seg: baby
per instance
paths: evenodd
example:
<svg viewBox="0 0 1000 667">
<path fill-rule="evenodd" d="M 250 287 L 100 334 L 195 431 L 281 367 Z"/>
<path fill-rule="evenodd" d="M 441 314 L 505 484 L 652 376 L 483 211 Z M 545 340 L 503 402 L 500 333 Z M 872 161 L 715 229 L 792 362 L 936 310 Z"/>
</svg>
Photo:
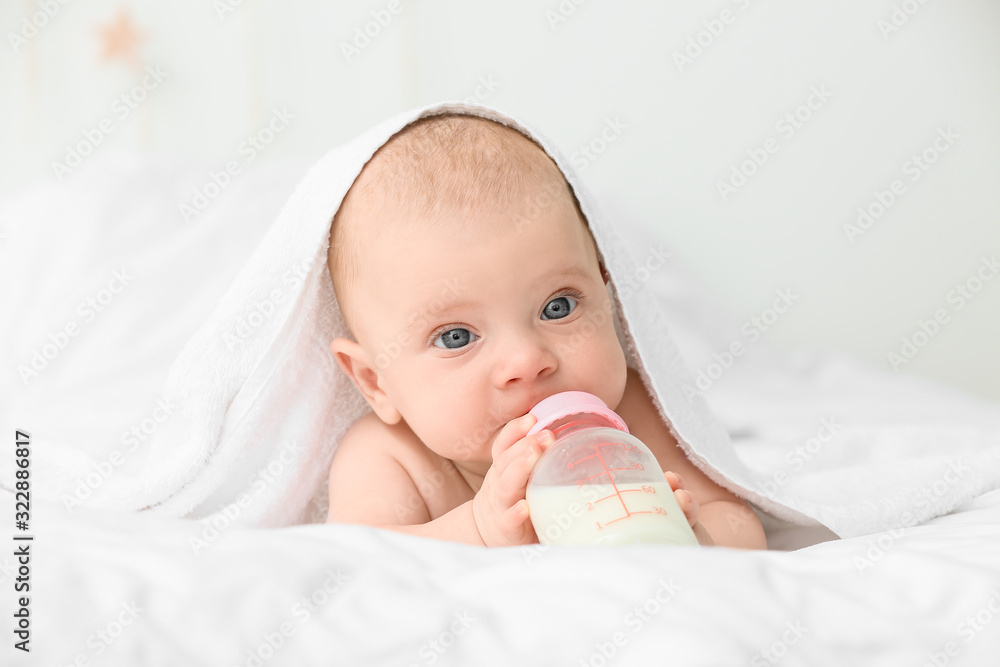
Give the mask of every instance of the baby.
<svg viewBox="0 0 1000 667">
<path fill-rule="evenodd" d="M 329 522 L 361 523 L 412 534 L 479 545 L 504 546 L 536 543 L 524 491 L 533 465 L 554 439 L 550 430 L 527 436 L 536 419 L 527 411 L 543 398 L 565 390 L 585 391 L 600 397 L 654 453 L 700 543 L 749 548 L 766 547 L 761 523 L 745 503 L 707 478 L 683 453 L 661 419 L 637 372 L 628 366 L 611 317 L 608 277 L 575 197 L 555 163 L 531 139 L 498 123 L 470 116 L 442 114 L 411 123 L 377 151 L 354 182 L 332 223 L 329 260 L 336 296 L 352 338 L 337 338 L 330 344 L 335 359 L 373 409 L 350 428 L 338 448 L 329 473 Z"/>
</svg>

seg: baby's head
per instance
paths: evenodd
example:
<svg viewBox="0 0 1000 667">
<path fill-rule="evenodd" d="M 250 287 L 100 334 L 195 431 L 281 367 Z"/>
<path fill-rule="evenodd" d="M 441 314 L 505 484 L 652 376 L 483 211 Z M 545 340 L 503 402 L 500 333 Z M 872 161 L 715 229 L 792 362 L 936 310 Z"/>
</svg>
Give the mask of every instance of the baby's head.
<svg viewBox="0 0 1000 667">
<path fill-rule="evenodd" d="M 499 430 L 510 420 L 524 415 L 537 401 L 561 390 L 593 392 L 614 409 L 622 397 L 626 375 L 625 358 L 615 332 L 605 273 L 594 242 L 574 196 L 557 165 L 531 139 L 499 123 L 472 116 L 446 115 L 424 118 L 406 127 L 375 153 L 351 187 L 332 223 L 329 265 L 338 302 L 353 339 L 337 338 L 330 344 L 335 357 L 383 422 L 394 425 L 403 420 L 429 449 L 482 475 L 489 466 L 491 445 Z"/>
</svg>

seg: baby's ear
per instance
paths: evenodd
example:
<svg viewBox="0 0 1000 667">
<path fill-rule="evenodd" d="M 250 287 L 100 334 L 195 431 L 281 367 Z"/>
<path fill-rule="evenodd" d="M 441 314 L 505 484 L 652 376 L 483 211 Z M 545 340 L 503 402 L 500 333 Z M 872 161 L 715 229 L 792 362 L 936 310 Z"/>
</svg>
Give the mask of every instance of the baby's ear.
<svg viewBox="0 0 1000 667">
<path fill-rule="evenodd" d="M 377 370 L 370 362 L 367 354 L 359 343 L 338 336 L 331 342 L 330 348 L 337 363 L 352 381 L 364 397 L 381 421 L 390 425 L 398 423 L 401 419 L 401 415 L 379 385 L 379 378 Z"/>
</svg>

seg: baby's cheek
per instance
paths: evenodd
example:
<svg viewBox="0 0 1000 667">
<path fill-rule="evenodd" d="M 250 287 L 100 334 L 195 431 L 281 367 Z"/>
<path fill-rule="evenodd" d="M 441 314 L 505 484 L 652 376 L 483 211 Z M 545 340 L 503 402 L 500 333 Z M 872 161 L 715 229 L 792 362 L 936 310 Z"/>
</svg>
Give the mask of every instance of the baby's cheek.
<svg viewBox="0 0 1000 667">
<path fill-rule="evenodd" d="M 478 448 L 469 434 L 464 434 L 454 433 L 452 439 L 455 444 L 451 449 L 453 454 L 449 457 L 458 460 L 468 460 L 473 458 L 475 452 Z"/>
<path fill-rule="evenodd" d="M 609 405 L 617 405 L 621 400 L 624 394 L 627 381 L 628 372 L 626 358 L 616 337 L 605 354 L 605 367 L 600 370 L 611 402 L 605 401 Z"/>
<path fill-rule="evenodd" d="M 443 455 L 450 459 L 464 461 L 476 461 L 489 459 L 492 444 L 491 431 L 486 424 L 463 423 L 457 421 L 448 425 L 447 430 L 440 434 L 449 445 Z"/>
</svg>

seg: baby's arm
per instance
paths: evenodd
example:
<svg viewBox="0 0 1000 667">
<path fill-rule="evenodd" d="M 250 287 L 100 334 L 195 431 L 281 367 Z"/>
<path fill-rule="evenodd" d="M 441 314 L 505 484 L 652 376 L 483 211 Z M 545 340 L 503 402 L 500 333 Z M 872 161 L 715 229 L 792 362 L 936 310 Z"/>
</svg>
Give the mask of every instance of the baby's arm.
<svg viewBox="0 0 1000 667">
<path fill-rule="evenodd" d="M 411 475 L 394 453 L 413 443 L 405 443 L 397 433 L 374 420 L 361 420 L 344 436 L 331 466 L 329 480 L 330 507 L 327 522 L 360 523 L 420 536 L 478 545 L 495 546 L 532 543 L 537 541 L 528 517 L 524 491 L 531 468 L 546 445 L 551 444 L 551 432 L 545 431 L 524 437 L 536 420 L 532 415 L 528 415 L 507 424 L 497 437 L 493 449 L 493 462 L 480 489 L 471 500 L 466 501 L 435 518 Z"/>
<path fill-rule="evenodd" d="M 409 533 L 475 544 L 481 543 L 476 532 L 468 530 L 471 523 L 471 506 L 467 503 L 457 507 L 431 524 L 429 511 L 413 479 L 393 452 L 406 445 L 390 430 L 383 428 L 373 420 L 364 418 L 350 428 L 343 438 L 331 464 L 329 475 L 329 504 L 328 523 L 356 523 L 394 529 Z"/>
<path fill-rule="evenodd" d="M 633 434 L 649 447 L 666 473 L 667 480 L 675 490 L 678 502 L 691 524 L 701 544 L 756 549 L 766 548 L 766 540 L 759 520 L 747 503 L 711 480 L 688 459 L 666 427 L 636 371 L 629 367 L 625 393 L 616 412 L 625 420 Z M 670 472 L 675 473 L 676 480 L 671 478 Z"/>
</svg>

